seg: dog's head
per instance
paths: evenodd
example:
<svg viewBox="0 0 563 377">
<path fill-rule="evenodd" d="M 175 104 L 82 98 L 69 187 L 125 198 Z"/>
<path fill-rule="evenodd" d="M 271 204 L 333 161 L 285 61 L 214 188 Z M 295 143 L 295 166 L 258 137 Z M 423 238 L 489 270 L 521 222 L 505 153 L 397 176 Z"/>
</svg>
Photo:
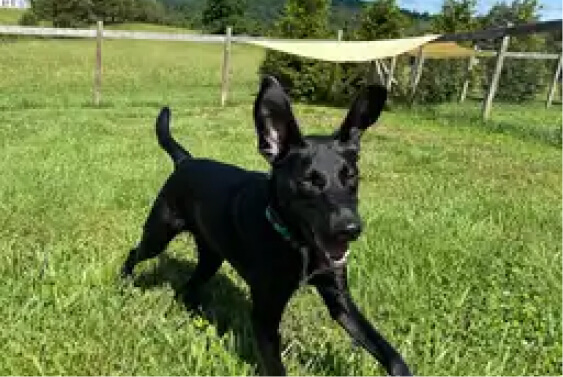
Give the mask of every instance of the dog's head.
<svg viewBox="0 0 563 377">
<path fill-rule="evenodd" d="M 271 194 L 278 211 L 287 224 L 300 235 L 325 263 L 343 264 L 348 248 L 348 243 L 358 238 L 362 230 L 362 224 L 358 211 L 358 168 L 357 164 L 360 146 L 360 138 L 364 131 L 376 122 L 383 108 L 387 95 L 386 89 L 380 86 L 368 86 L 356 98 L 342 124 L 332 135 L 322 136 L 302 136 L 297 121 L 294 117 L 288 97 L 280 85 L 274 78 L 267 76 L 262 80 L 260 89 L 254 105 L 254 116 L 258 140 L 258 149 L 271 165 Z"/>
</svg>

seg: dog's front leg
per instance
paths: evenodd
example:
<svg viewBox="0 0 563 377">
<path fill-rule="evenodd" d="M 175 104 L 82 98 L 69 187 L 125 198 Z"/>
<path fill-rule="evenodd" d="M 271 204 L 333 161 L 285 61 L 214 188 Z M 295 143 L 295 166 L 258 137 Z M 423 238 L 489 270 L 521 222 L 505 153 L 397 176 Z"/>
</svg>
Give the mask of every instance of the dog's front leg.
<svg viewBox="0 0 563 377">
<path fill-rule="evenodd" d="M 284 309 L 291 295 L 286 289 L 280 290 L 274 289 L 266 290 L 261 287 L 261 289 L 252 291 L 253 308 L 252 309 L 252 321 L 253 327 L 259 359 L 260 374 L 270 376 L 283 376 L 287 374 L 281 358 L 279 327 Z"/>
<path fill-rule="evenodd" d="M 390 375 L 408 376 L 412 375 L 408 367 L 399 354 L 368 321 L 354 304 L 347 286 L 345 267 L 328 275 L 317 276 L 312 283 L 314 284 L 323 299 L 329 310 L 332 318 L 338 322 L 350 335 L 355 340 L 379 361 Z"/>
</svg>

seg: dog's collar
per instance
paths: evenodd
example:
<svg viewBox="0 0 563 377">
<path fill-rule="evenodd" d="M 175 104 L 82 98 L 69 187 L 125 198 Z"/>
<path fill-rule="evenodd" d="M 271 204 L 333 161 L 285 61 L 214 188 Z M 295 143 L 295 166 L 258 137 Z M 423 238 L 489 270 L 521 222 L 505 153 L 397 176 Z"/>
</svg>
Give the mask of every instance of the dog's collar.
<svg viewBox="0 0 563 377">
<path fill-rule="evenodd" d="M 298 250 L 301 255 L 302 263 L 302 269 L 299 284 L 300 287 L 306 284 L 312 276 L 308 275 L 309 263 L 309 247 L 306 245 L 298 242 L 291 234 L 289 230 L 275 210 L 269 204 L 265 211 L 265 216 L 275 230 L 290 244 L 292 248 Z"/>
<path fill-rule="evenodd" d="M 265 211 L 265 215 L 268 220 L 276 231 L 287 241 L 291 243 L 296 243 L 295 239 L 291 235 L 288 228 L 284 224 L 278 214 L 274 211 L 270 205 L 268 205 Z"/>
</svg>

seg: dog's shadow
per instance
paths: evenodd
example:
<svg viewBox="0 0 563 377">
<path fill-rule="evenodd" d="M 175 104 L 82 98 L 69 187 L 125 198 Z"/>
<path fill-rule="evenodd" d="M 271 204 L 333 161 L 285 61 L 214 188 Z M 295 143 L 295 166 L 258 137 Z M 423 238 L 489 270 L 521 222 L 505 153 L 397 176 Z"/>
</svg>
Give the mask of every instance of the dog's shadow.
<svg viewBox="0 0 563 377">
<path fill-rule="evenodd" d="M 219 271 L 204 287 L 201 296 L 201 306 L 197 312 L 190 309 L 186 309 L 190 315 L 199 315 L 216 327 L 217 333 L 221 336 L 231 329 L 235 338 L 235 350 L 241 359 L 251 365 L 257 365 L 257 359 L 255 354 L 250 321 L 250 313 L 251 305 L 249 300 L 242 289 L 238 287 L 226 276 Z M 195 263 L 185 260 L 180 260 L 161 253 L 155 266 L 140 273 L 134 280 L 134 285 L 144 291 L 152 288 L 169 284 L 175 293 L 176 301 L 183 305 L 181 294 L 188 279 L 195 269 Z"/>
</svg>

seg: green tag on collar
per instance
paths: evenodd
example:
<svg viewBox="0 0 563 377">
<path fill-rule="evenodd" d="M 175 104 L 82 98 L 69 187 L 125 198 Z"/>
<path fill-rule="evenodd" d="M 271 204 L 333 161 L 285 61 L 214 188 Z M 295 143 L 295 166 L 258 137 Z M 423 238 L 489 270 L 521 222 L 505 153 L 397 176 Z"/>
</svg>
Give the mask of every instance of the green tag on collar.
<svg viewBox="0 0 563 377">
<path fill-rule="evenodd" d="M 291 236 L 288 229 L 284 226 L 278 221 L 276 221 L 275 216 L 272 212 L 269 206 L 266 209 L 265 213 L 266 217 L 272 225 L 277 232 L 288 241 L 291 240 Z"/>
</svg>

